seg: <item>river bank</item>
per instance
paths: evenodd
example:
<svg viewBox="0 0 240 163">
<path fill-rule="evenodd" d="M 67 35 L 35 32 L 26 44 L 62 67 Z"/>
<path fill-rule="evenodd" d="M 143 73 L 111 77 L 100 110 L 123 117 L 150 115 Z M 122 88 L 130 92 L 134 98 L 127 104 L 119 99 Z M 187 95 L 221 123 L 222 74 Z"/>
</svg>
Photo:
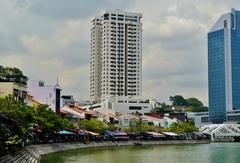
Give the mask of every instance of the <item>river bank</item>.
<svg viewBox="0 0 240 163">
<path fill-rule="evenodd" d="M 82 149 L 96 148 L 109 147 L 130 146 L 140 145 L 144 146 L 151 145 L 163 145 L 192 144 L 204 144 L 211 143 L 211 141 L 207 140 L 167 140 L 163 141 L 118 141 L 114 142 L 110 141 L 106 142 L 90 142 L 89 144 L 77 143 L 76 142 L 72 143 L 59 143 L 49 144 L 31 145 L 27 147 L 22 151 L 18 154 L 14 156 L 9 155 L 2 158 L 0 158 L 0 163 L 7 162 L 23 162 L 36 163 L 40 162 L 42 154 L 43 155 L 50 154 L 52 153 L 65 151 L 69 150 Z"/>
<path fill-rule="evenodd" d="M 34 149 L 35 148 L 39 151 L 40 155 L 43 155 L 58 152 L 69 150 L 79 149 L 92 148 L 109 147 L 128 146 L 132 146 L 141 144 L 142 145 L 169 145 L 174 144 L 172 145 L 179 144 L 204 144 L 211 143 L 211 141 L 207 140 L 168 140 L 164 141 L 118 141 L 114 142 L 110 141 L 106 142 L 90 142 L 89 144 L 77 143 L 62 143 L 50 144 L 38 145 L 34 145 Z"/>
</svg>

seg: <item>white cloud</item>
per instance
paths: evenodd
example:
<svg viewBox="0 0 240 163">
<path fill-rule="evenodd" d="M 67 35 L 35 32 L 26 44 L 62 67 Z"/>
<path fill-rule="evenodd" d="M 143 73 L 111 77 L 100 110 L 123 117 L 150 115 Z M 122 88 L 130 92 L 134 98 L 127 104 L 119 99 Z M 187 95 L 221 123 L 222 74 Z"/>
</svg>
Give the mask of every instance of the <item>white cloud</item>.
<svg viewBox="0 0 240 163">
<path fill-rule="evenodd" d="M 89 69 L 90 47 L 90 19 L 104 10 L 109 9 L 122 8 L 123 10 L 143 13 L 143 66 L 144 74 L 143 85 L 144 95 L 164 101 L 167 101 L 170 95 L 181 94 L 187 97 L 195 96 L 201 99 L 207 105 L 207 32 L 216 21 L 220 15 L 230 11 L 233 6 L 240 6 L 240 1 L 236 0 L 227 1 L 223 0 L 214 0 L 210 1 L 206 0 L 199 1 L 195 0 L 186 0 L 182 1 L 176 0 L 163 1 L 155 0 L 131 0 L 126 3 L 119 0 L 111 1 L 105 0 L 100 2 L 96 1 L 71 1 L 67 6 L 65 2 L 55 0 L 51 1 L 37 0 L 33 1 L 29 0 L 1 0 L 0 5 L 0 50 L 1 64 L 5 66 L 15 66 L 21 68 L 30 78 L 46 80 L 47 83 L 53 84 L 58 76 L 65 93 L 70 94 L 74 94 L 77 98 L 88 99 L 89 93 Z"/>
</svg>

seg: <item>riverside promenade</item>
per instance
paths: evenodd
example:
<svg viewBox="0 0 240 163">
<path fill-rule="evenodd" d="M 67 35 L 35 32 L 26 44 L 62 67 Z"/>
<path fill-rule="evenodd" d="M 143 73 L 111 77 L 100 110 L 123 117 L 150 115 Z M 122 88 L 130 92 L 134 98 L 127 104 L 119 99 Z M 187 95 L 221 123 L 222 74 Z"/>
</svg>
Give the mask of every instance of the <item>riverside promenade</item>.
<svg viewBox="0 0 240 163">
<path fill-rule="evenodd" d="M 166 140 L 162 141 L 119 141 L 111 142 L 113 141 L 99 142 L 91 142 L 87 144 L 84 144 L 80 142 L 78 144 L 77 142 L 71 143 L 60 143 L 48 144 L 32 145 L 28 146 L 16 155 L 14 156 L 8 155 L 2 158 L 0 158 L 0 163 L 10 163 L 14 162 L 19 163 L 19 162 L 28 163 L 39 163 L 41 159 L 41 156 L 44 155 L 52 153 L 65 151 L 69 150 L 82 149 L 96 148 L 109 147 L 131 146 L 138 145 L 144 145 L 142 146 L 151 145 L 166 145 L 187 144 L 204 144 L 211 143 L 211 141 L 207 140 Z"/>
</svg>

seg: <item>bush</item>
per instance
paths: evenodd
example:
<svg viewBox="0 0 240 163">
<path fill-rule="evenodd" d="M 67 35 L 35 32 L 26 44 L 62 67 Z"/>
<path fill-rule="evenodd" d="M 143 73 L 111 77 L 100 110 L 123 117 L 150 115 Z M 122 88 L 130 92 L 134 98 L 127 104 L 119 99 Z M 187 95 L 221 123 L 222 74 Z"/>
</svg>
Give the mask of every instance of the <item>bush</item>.
<svg viewBox="0 0 240 163">
<path fill-rule="evenodd" d="M 198 132 L 198 128 L 195 127 L 193 123 L 186 122 L 183 122 L 179 123 L 173 123 L 171 127 L 170 128 L 162 129 L 162 131 L 169 132 L 173 132 L 179 134 L 190 133 L 194 132 Z"/>
</svg>

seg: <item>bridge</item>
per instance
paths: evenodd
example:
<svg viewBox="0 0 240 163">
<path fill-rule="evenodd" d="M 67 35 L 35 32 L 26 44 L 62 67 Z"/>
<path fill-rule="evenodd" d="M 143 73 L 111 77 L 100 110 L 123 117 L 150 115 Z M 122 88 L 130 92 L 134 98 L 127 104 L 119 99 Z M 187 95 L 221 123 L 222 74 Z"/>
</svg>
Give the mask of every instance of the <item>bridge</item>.
<svg viewBox="0 0 240 163">
<path fill-rule="evenodd" d="M 199 131 L 201 132 L 199 133 L 210 135 L 212 141 L 219 140 L 233 140 L 237 137 L 240 138 L 240 125 L 238 124 L 210 124 L 208 125 L 202 126 Z"/>
</svg>

